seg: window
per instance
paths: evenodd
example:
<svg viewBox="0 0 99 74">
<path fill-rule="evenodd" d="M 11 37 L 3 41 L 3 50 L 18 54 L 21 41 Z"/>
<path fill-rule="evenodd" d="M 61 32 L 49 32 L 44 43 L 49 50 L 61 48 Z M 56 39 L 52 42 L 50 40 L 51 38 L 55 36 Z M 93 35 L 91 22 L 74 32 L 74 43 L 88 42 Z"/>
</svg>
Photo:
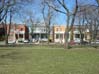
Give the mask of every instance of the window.
<svg viewBox="0 0 99 74">
<path fill-rule="evenodd" d="M 60 34 L 60 38 L 63 39 L 63 34 Z"/>
<path fill-rule="evenodd" d="M 84 34 L 81 34 L 81 39 L 85 38 L 84 37 Z"/>
<path fill-rule="evenodd" d="M 62 31 L 62 28 L 56 28 L 56 31 Z"/>
<path fill-rule="evenodd" d="M 19 34 L 19 38 L 23 38 L 23 34 Z"/>
<path fill-rule="evenodd" d="M 59 37 L 59 34 L 56 34 L 56 39 L 60 38 Z"/>
<path fill-rule="evenodd" d="M 75 38 L 80 38 L 80 34 L 75 34 Z"/>
<path fill-rule="evenodd" d="M 59 31 L 58 27 L 57 29 L 56 27 L 56 31 Z"/>
<path fill-rule="evenodd" d="M 21 28 L 21 31 L 23 31 L 23 28 Z"/>
<path fill-rule="evenodd" d="M 63 39 L 63 34 L 56 34 L 56 39 Z"/>
<path fill-rule="evenodd" d="M 15 35 L 16 39 L 18 39 L 18 34 Z"/>
<path fill-rule="evenodd" d="M 62 31 L 62 28 L 60 28 L 60 31 Z"/>
<path fill-rule="evenodd" d="M 41 34 L 41 38 L 47 38 L 47 35 L 45 34 Z"/>
<path fill-rule="evenodd" d="M 44 29 L 44 32 L 46 32 L 46 29 Z"/>
<path fill-rule="evenodd" d="M 14 29 L 10 29 L 10 32 L 14 32 Z"/>
</svg>

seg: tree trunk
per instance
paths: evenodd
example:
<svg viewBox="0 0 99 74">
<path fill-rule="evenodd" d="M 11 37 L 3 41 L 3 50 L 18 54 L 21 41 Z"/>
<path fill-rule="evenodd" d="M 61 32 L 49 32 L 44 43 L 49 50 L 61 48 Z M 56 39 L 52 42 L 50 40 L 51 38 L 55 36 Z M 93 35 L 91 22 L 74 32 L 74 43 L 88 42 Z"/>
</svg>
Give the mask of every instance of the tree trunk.
<svg viewBox="0 0 99 74">
<path fill-rule="evenodd" d="M 65 48 L 68 49 L 69 49 L 69 44 L 68 40 L 69 36 L 69 32 L 70 31 L 66 30 L 65 35 Z"/>
<path fill-rule="evenodd" d="M 67 17 L 66 23 L 67 22 L 65 30 L 65 44 L 64 45 L 66 49 L 69 49 L 69 44 L 68 40 L 69 36 L 69 22 L 70 18 L 69 13 L 66 15 Z"/>
<path fill-rule="evenodd" d="M 9 25 L 6 24 L 7 16 L 5 19 L 5 33 L 6 31 L 5 36 L 5 44 L 8 44 L 8 39 L 10 32 L 12 19 L 12 14 L 10 10 L 10 21 Z M 8 27 L 9 27 L 9 28 L 8 29 Z"/>
</svg>

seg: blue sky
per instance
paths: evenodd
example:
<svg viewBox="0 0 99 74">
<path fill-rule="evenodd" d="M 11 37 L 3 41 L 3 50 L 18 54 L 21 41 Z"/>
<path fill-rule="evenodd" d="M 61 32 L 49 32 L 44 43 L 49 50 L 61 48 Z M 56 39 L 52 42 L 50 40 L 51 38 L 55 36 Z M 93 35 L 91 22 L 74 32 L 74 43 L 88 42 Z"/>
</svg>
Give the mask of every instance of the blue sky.
<svg viewBox="0 0 99 74">
<path fill-rule="evenodd" d="M 36 19 L 43 20 L 43 18 L 42 18 L 41 9 L 40 9 L 40 0 L 35 0 L 35 2 L 33 4 L 29 4 L 23 7 L 24 10 L 26 10 L 26 11 L 32 11 L 34 15 L 34 16 Z M 64 14 L 60 14 L 60 13 L 56 14 L 56 16 L 55 16 L 56 18 L 53 21 L 54 24 L 65 25 L 66 24 L 66 16 Z M 17 14 L 13 18 L 14 23 L 23 23 L 24 20 L 26 20 L 26 18 L 28 18 L 28 16 L 26 16 L 24 17 L 22 15 L 21 16 L 19 14 Z M 65 0 L 67 5 L 70 10 L 72 10 L 73 7 L 74 7 L 75 3 L 74 0 Z M 86 1 L 88 1 L 89 4 L 96 4 L 96 2 L 94 0 L 86 0 Z M 85 4 L 87 4 L 87 2 L 85 2 L 85 0 L 83 0 L 81 1 L 81 0 L 79 0 L 80 3 L 84 2 Z M 64 11 L 64 9 L 61 8 L 61 10 L 63 10 Z M 25 12 L 22 13 L 24 15 Z M 23 18 L 22 18 L 23 17 Z"/>
</svg>

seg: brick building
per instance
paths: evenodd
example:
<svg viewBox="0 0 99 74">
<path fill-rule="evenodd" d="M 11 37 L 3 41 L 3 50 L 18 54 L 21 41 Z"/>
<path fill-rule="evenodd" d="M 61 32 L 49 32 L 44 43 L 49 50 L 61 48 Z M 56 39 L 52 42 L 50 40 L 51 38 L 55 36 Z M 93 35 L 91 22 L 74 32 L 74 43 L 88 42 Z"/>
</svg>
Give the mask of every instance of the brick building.
<svg viewBox="0 0 99 74">
<path fill-rule="evenodd" d="M 11 25 L 7 24 L 6 26 L 2 25 L 2 27 L 0 24 L 0 36 L 4 35 L 3 36 L 6 34 L 5 27 L 7 28 L 7 34 L 9 34 L 8 39 L 8 43 L 13 43 L 21 41 L 24 42 L 25 40 L 29 40 L 29 31 L 27 26 L 23 24 L 13 24 Z"/>
</svg>

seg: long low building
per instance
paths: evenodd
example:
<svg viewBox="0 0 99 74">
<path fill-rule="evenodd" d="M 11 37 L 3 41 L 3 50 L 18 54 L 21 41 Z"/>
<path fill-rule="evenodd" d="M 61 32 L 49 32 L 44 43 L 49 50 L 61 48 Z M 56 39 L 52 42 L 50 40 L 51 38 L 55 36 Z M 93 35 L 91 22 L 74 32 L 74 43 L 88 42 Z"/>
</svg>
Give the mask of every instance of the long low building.
<svg viewBox="0 0 99 74">
<path fill-rule="evenodd" d="M 21 24 L 14 24 L 12 25 L 6 25 L 7 29 L 7 35 L 9 32 L 8 42 L 10 43 L 14 43 L 23 42 L 27 40 L 32 40 L 32 42 L 44 41 L 48 41 L 48 29 L 47 30 L 46 25 L 42 24 L 37 24 L 31 27 L 30 26 L 30 31 L 29 28 L 29 27 L 24 24 L 23 25 Z M 79 29 L 79 26 L 73 26 L 72 31 L 69 32 L 68 35 L 69 36 L 68 41 L 69 42 L 71 41 L 71 37 L 73 41 L 76 42 L 80 43 L 81 39 L 84 41 L 89 42 L 89 41 L 91 38 L 91 33 L 90 33 L 88 28 L 85 28 L 85 26 L 81 26 Z M 56 26 L 51 26 L 50 29 L 50 37 L 49 37 L 51 40 L 52 41 L 56 43 L 64 43 L 66 38 L 65 36 L 66 32 L 65 34 L 66 27 L 63 25 L 54 25 Z M 5 27 L 4 25 L 0 25 L 0 40 L 5 34 Z"/>
</svg>

